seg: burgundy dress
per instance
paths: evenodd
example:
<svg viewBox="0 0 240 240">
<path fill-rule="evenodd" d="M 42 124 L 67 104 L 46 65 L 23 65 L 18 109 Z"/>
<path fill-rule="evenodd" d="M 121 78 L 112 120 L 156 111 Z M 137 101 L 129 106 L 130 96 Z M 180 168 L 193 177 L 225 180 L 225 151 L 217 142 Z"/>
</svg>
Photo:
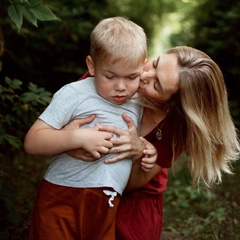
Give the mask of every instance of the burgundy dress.
<svg viewBox="0 0 240 240">
<path fill-rule="evenodd" d="M 170 119 L 164 119 L 159 125 L 162 131 L 162 139 L 157 141 L 156 134 L 157 128 L 153 129 L 145 138 L 155 146 L 158 152 L 158 158 L 156 163 L 163 168 L 152 180 L 143 187 L 134 191 L 123 194 L 118 207 L 116 221 L 116 240 L 159 240 L 160 238 L 162 228 L 163 208 L 163 193 L 167 186 L 168 176 L 167 168 L 171 167 L 173 153 L 171 148 L 172 144 L 172 125 Z"/>
</svg>

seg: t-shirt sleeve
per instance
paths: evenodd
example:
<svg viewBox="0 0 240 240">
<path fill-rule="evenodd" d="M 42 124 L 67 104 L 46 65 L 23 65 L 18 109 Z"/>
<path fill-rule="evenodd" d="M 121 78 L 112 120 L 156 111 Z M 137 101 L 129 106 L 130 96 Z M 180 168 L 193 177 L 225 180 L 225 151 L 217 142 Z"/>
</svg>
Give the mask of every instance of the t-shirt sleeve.
<svg viewBox="0 0 240 240">
<path fill-rule="evenodd" d="M 59 90 L 55 93 L 49 105 L 39 117 L 42 120 L 54 128 L 59 129 L 60 129 L 67 124 L 70 120 L 74 118 L 75 112 L 78 105 L 78 96 L 76 92 L 72 86 L 68 84 L 64 86 Z"/>
</svg>

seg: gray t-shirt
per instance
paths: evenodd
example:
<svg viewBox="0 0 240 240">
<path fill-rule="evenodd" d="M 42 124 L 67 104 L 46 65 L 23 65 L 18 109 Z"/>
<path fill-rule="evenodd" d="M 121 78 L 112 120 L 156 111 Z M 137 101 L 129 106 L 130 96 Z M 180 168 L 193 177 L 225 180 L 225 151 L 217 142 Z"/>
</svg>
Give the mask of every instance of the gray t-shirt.
<svg viewBox="0 0 240 240">
<path fill-rule="evenodd" d="M 92 123 L 84 125 L 83 127 L 93 127 L 96 123 L 100 123 L 102 125 L 109 125 L 116 126 L 123 129 L 127 129 L 127 125 L 122 118 L 122 113 L 125 113 L 133 119 L 135 125 L 138 127 L 141 119 L 143 108 L 133 99 L 128 100 L 127 102 L 121 105 L 116 105 L 111 103 L 100 96 L 96 91 L 94 83 L 94 78 L 91 77 L 86 79 L 68 84 L 62 87 L 59 91 L 55 93 L 51 102 L 39 118 L 54 128 L 60 129 L 73 119 L 80 118 L 86 118 L 95 113 L 96 117 Z M 111 187 L 121 195 L 128 181 L 130 174 L 132 162 L 131 159 L 127 159 L 111 164 L 105 164 L 104 159 L 112 157 L 109 155 L 103 155 L 99 160 L 92 162 L 87 162 L 71 157 L 65 153 L 54 156 L 50 164 L 44 177 L 48 181 L 60 185 L 81 188 Z"/>
</svg>

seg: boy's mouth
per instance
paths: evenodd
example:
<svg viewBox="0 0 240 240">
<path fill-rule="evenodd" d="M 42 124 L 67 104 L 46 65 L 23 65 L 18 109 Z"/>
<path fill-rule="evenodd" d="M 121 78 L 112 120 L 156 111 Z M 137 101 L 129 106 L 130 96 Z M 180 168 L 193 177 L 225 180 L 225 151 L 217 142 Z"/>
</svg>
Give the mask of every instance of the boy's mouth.
<svg viewBox="0 0 240 240">
<path fill-rule="evenodd" d="M 114 102 L 118 103 L 119 104 L 123 103 L 127 101 L 127 96 L 114 96 L 113 98 Z"/>
</svg>

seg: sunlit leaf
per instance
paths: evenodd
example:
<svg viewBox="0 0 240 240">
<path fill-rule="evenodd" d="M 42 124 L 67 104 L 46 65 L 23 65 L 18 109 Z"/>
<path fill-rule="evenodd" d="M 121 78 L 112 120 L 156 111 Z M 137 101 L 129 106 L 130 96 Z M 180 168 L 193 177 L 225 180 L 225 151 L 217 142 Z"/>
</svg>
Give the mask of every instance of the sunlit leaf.
<svg viewBox="0 0 240 240">
<path fill-rule="evenodd" d="M 18 30 L 20 30 L 23 22 L 23 8 L 20 4 L 16 4 L 12 3 L 8 8 L 8 14 L 9 16 L 15 24 L 17 26 Z"/>
<path fill-rule="evenodd" d="M 41 21 L 48 21 L 55 20 L 59 20 L 56 16 L 47 6 L 43 5 L 36 5 L 36 6 L 29 8 L 29 11 L 33 14 L 35 18 Z"/>
<path fill-rule="evenodd" d="M 37 23 L 37 19 L 36 18 L 33 14 L 29 9 L 30 8 L 24 8 L 23 10 L 23 14 L 26 19 L 32 24 L 37 27 L 38 27 Z"/>
</svg>

